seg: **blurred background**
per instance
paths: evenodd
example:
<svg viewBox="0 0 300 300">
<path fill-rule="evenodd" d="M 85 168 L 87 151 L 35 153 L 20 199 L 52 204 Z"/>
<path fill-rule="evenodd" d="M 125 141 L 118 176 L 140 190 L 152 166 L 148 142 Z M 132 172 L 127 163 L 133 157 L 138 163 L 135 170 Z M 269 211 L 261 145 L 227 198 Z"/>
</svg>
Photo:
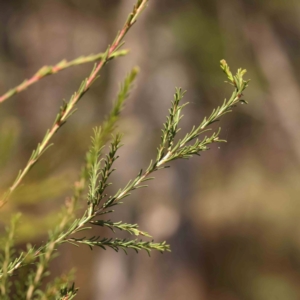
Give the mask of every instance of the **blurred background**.
<svg viewBox="0 0 300 300">
<path fill-rule="evenodd" d="M 76 285 L 81 289 L 76 299 L 131 300 L 164 299 L 239 300 L 300 299 L 300 91 L 299 86 L 300 64 L 300 1 L 275 0 L 188 0 L 149 0 L 149 6 L 126 38 L 126 46 L 132 50 L 128 56 L 110 62 L 101 73 L 101 77 L 79 103 L 78 110 L 55 136 L 54 145 L 31 171 L 0 215 L 2 230 L 12 213 L 21 210 L 23 214 L 17 236 L 20 249 L 29 241 L 37 245 L 46 240 L 48 231 L 57 222 L 60 208 L 78 176 L 92 132 L 92 127 L 99 124 L 110 109 L 119 84 L 132 67 L 137 65 L 141 68 L 136 87 L 127 103 L 118 127 L 125 136 L 113 180 L 112 192 L 123 186 L 155 157 L 161 129 L 176 86 L 187 89 L 186 100 L 191 103 L 185 108 L 182 133 L 198 123 L 226 98 L 230 96 L 231 88 L 224 83 L 224 75 L 219 67 L 219 61 L 225 58 L 234 72 L 239 67 L 246 68 L 251 82 L 244 96 L 250 105 L 240 105 L 219 123 L 222 128 L 221 137 L 228 140 L 227 144 L 213 145 L 210 151 L 188 161 L 175 161 L 169 169 L 156 173 L 156 180 L 151 182 L 149 188 L 136 191 L 111 217 L 113 221 L 136 222 L 158 241 L 168 240 L 173 251 L 162 255 L 154 252 L 150 258 L 143 251 L 137 255 L 131 250 L 128 256 L 109 250 L 78 248 L 67 245 L 61 247 L 61 254 L 51 264 L 52 277 L 76 268 Z M 124 22 L 135 1 L 97 0 L 41 0 L 0 1 L 0 88 L 1 94 L 33 75 L 41 66 L 55 64 L 65 58 L 70 60 L 79 56 L 104 51 Z M 63 98 L 67 100 L 91 70 L 92 63 L 69 69 L 47 78 L 1 104 L 0 111 L 0 193 L 7 189 L 53 122 Z M 100 235 L 113 236 L 111 232 L 102 229 Z"/>
</svg>

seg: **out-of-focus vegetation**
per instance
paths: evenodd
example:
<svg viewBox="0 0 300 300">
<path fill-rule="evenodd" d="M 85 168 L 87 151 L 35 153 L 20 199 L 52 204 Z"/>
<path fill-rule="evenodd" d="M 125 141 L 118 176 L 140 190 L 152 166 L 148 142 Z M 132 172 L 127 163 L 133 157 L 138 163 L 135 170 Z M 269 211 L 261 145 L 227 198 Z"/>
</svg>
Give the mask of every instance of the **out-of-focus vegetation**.
<svg viewBox="0 0 300 300">
<path fill-rule="evenodd" d="M 119 175 L 115 175 L 121 186 L 134 176 L 141 165 L 146 165 L 154 153 L 160 137 L 160 127 L 165 118 L 174 86 L 179 85 L 186 89 L 191 103 L 186 109 L 183 130 L 198 122 L 222 100 L 228 91 L 219 70 L 218 60 L 225 58 L 234 70 L 241 65 L 247 69 L 251 80 L 251 88 L 245 93 L 252 103 L 246 108 L 239 106 L 239 113 L 224 118 L 222 136 L 230 142 L 213 148 L 210 154 L 188 163 L 178 163 L 169 170 L 169 177 L 158 173 L 155 187 L 150 185 L 151 193 L 145 190 L 135 194 L 128 207 L 117 210 L 120 219 L 138 221 L 143 229 L 159 239 L 166 239 L 171 243 L 172 253 L 163 256 L 155 255 L 150 259 L 145 255 L 118 255 L 111 251 L 87 253 L 88 249 L 74 249 L 71 253 L 66 251 L 52 263 L 53 275 L 74 265 L 79 269 L 77 282 L 81 289 L 79 299 L 99 299 L 94 295 L 101 295 L 103 299 L 173 299 L 241 300 L 300 299 L 300 234 L 299 230 L 300 204 L 299 195 L 300 165 L 300 91 L 299 87 L 300 5 L 297 1 L 260 1 L 250 0 L 212 1 L 196 0 L 192 1 L 150 0 L 150 5 L 140 23 L 125 40 L 132 50 L 129 58 L 112 62 L 79 105 L 80 110 L 55 137 L 55 152 L 50 150 L 33 169 L 9 204 L 4 207 L 1 215 L 2 227 L 12 212 L 21 209 L 23 213 L 18 234 L 20 245 L 29 238 L 36 244 L 45 239 L 46 233 L 57 219 L 57 212 L 77 176 L 93 125 L 98 124 L 109 110 L 117 83 L 133 65 L 140 65 L 142 72 L 133 98 L 127 104 L 120 126 L 125 134 L 124 147 L 120 149 Z M 0 1 L 0 90 L 2 94 L 36 72 L 41 66 L 54 64 L 64 58 L 69 60 L 105 49 L 134 1 L 75 0 L 53 1 L 14 1 Z M 0 112 L 0 192 L 4 192 L 24 164 L 54 118 L 63 98 L 68 98 L 91 69 L 89 65 L 83 65 L 49 77 L 1 105 Z M 91 271 L 94 275 L 93 283 L 88 280 Z"/>
</svg>

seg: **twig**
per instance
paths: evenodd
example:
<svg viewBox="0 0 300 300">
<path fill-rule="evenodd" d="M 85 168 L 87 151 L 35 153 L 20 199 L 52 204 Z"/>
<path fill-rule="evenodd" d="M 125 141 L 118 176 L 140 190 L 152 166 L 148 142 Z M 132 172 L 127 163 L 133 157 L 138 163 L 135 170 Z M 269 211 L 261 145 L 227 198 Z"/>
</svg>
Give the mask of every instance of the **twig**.
<svg viewBox="0 0 300 300">
<path fill-rule="evenodd" d="M 37 71 L 31 78 L 26 80 L 17 86 L 11 89 L 0 97 L 0 104 L 16 94 L 26 89 L 30 86 L 39 81 L 47 76 L 57 73 L 70 67 L 79 65 L 91 62 L 94 62 L 98 60 L 103 59 L 105 53 L 98 53 L 100 54 L 86 56 L 82 56 L 70 61 L 63 60 L 57 64 L 53 66 L 44 66 Z M 129 52 L 126 50 L 122 50 L 114 53 L 115 58 L 116 57 L 125 55 Z"/>
</svg>

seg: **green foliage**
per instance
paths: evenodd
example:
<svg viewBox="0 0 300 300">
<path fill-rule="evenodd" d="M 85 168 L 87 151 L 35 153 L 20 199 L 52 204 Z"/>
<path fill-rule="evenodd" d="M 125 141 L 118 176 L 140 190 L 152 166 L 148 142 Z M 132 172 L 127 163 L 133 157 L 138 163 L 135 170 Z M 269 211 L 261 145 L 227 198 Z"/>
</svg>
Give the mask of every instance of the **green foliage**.
<svg viewBox="0 0 300 300">
<path fill-rule="evenodd" d="M 96 220 L 98 221 L 94 221 L 90 222 L 94 225 L 97 225 L 102 227 L 106 227 L 110 228 L 115 234 L 115 229 L 117 229 L 122 231 L 126 231 L 132 235 L 136 235 L 137 236 L 141 235 L 147 237 L 151 237 L 149 238 L 153 237 L 146 232 L 139 230 L 138 224 L 132 224 L 122 223 L 122 221 L 116 222 L 111 222 L 111 220 Z"/>
<path fill-rule="evenodd" d="M 13 218 L 3 243 L 3 252 L 1 256 L 0 285 L 1 299 L 9 299 L 12 286 L 16 291 L 15 299 L 73 299 L 79 291 L 72 282 L 72 274 L 60 277 L 51 282 L 43 289 L 42 285 L 43 281 L 49 274 L 49 264 L 57 256 L 59 247 L 63 244 L 68 244 L 77 246 L 86 245 L 91 249 L 99 247 L 105 250 L 110 248 L 116 251 L 123 250 L 126 254 L 130 248 L 136 252 L 143 250 L 150 254 L 153 249 L 162 253 L 170 251 L 170 247 L 165 241 L 159 242 L 154 242 L 151 235 L 139 229 L 138 224 L 130 224 L 105 218 L 114 212 L 114 207 L 118 205 L 136 189 L 147 187 L 144 183 L 155 178 L 150 176 L 155 172 L 168 167 L 169 162 L 178 159 L 188 159 L 209 149 L 210 144 L 224 142 L 220 137 L 220 129 L 214 132 L 210 126 L 231 110 L 240 102 L 245 102 L 241 98 L 244 90 L 249 83 L 243 79 L 246 70 L 239 69 L 234 76 L 223 59 L 221 66 L 234 90 L 230 98 L 226 100 L 199 124 L 186 133 L 183 138 L 177 139 L 183 108 L 189 103 L 182 103 L 185 92 L 177 88 L 166 121 L 163 125 L 160 145 L 158 146 L 156 158 L 150 162 L 145 171 L 141 170 L 136 177 L 129 181 L 125 187 L 120 187 L 116 193 L 111 195 L 107 194 L 107 187 L 111 185 L 110 176 L 115 170 L 113 166 L 118 157 L 118 151 L 121 146 L 122 135 L 118 133 L 112 135 L 116 128 L 116 123 L 133 86 L 138 70 L 134 69 L 129 73 L 122 84 L 112 109 L 100 127 L 95 127 L 90 147 L 85 157 L 85 162 L 78 180 L 74 185 L 73 195 L 67 199 L 63 208 L 60 221 L 54 229 L 50 231 L 48 240 L 38 247 L 28 245 L 26 250 L 16 253 L 13 242 L 16 223 L 20 216 Z M 113 43 L 101 57 L 100 62 L 96 65 L 91 74 L 81 85 L 77 92 L 72 96 L 69 102 L 63 104 L 52 127 L 46 134 L 44 139 L 33 153 L 24 169 L 20 173 L 2 200 L 2 206 L 8 201 L 11 194 L 19 185 L 24 177 L 50 145 L 51 138 L 73 113 L 76 104 L 93 83 L 102 67 L 110 60 L 118 56 L 119 50 L 123 38 L 147 4 L 146 0 L 139 0 Z M 144 237 L 152 240 L 110 238 L 103 236 L 102 230 L 97 230 L 97 235 L 89 236 L 92 227 L 100 228 L 105 226 L 115 232 L 122 231 L 134 236 Z M 61 67 L 66 65 L 70 66 L 82 61 L 81 58 L 69 63 L 61 63 Z M 77 203 L 82 199 L 86 200 L 86 207 L 82 210 Z M 106 143 L 110 138 L 110 144 L 107 154 L 104 154 L 106 147 Z M 213 132 L 208 136 L 202 136 L 207 131 Z M 42 75 L 53 74 L 45 71 Z M 83 237 L 78 236 L 83 233 Z"/>
<path fill-rule="evenodd" d="M 89 239 L 81 238 L 73 238 L 69 241 L 79 244 L 84 244 L 89 246 L 91 250 L 96 246 L 106 250 L 106 247 L 110 247 L 117 252 L 121 249 L 127 254 L 127 249 L 132 249 L 136 251 L 137 254 L 139 250 L 144 250 L 150 255 L 150 250 L 157 250 L 162 253 L 165 251 L 170 251 L 170 247 L 164 242 L 160 243 L 156 243 L 145 241 L 132 240 L 120 239 L 104 238 L 100 240 L 100 237 L 92 237 Z"/>
</svg>

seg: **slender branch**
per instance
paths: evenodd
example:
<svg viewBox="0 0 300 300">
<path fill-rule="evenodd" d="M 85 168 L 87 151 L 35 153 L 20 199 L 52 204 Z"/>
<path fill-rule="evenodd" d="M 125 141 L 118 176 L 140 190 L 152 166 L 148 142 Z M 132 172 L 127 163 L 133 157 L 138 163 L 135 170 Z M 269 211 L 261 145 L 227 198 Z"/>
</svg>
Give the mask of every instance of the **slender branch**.
<svg viewBox="0 0 300 300">
<path fill-rule="evenodd" d="M 96 64 L 89 77 L 83 81 L 78 91 L 74 93 L 69 102 L 64 104 L 61 108 L 60 113 L 58 114 L 54 123 L 50 130 L 48 130 L 43 140 L 33 152 L 28 162 L 24 169 L 20 171 L 16 179 L 7 192 L 0 201 L 0 207 L 2 207 L 9 199 L 11 195 L 20 184 L 25 176 L 32 167 L 38 160 L 47 149 L 51 146 L 50 141 L 54 135 L 74 112 L 75 106 L 81 98 L 87 91 L 91 86 L 96 79 L 98 74 L 105 64 L 109 61 L 114 58 L 116 52 L 122 45 L 122 41 L 129 29 L 135 24 L 137 17 L 146 6 L 148 0 L 139 0 L 134 7 L 133 12 L 129 16 L 122 29 L 117 35 L 116 39 L 111 46 L 109 46 L 104 56 L 100 62 Z"/>
<path fill-rule="evenodd" d="M 44 66 L 37 71 L 30 79 L 27 79 L 17 86 L 11 89 L 0 97 L 0 104 L 16 94 L 17 94 L 26 89 L 30 86 L 39 81 L 47 76 L 54 74 L 71 67 L 91 62 L 94 62 L 103 59 L 105 53 L 99 53 L 95 55 L 82 56 L 70 61 L 63 60 L 57 64 L 52 66 Z M 115 58 L 116 57 L 125 55 L 129 52 L 126 50 L 122 50 L 114 53 Z"/>
</svg>

